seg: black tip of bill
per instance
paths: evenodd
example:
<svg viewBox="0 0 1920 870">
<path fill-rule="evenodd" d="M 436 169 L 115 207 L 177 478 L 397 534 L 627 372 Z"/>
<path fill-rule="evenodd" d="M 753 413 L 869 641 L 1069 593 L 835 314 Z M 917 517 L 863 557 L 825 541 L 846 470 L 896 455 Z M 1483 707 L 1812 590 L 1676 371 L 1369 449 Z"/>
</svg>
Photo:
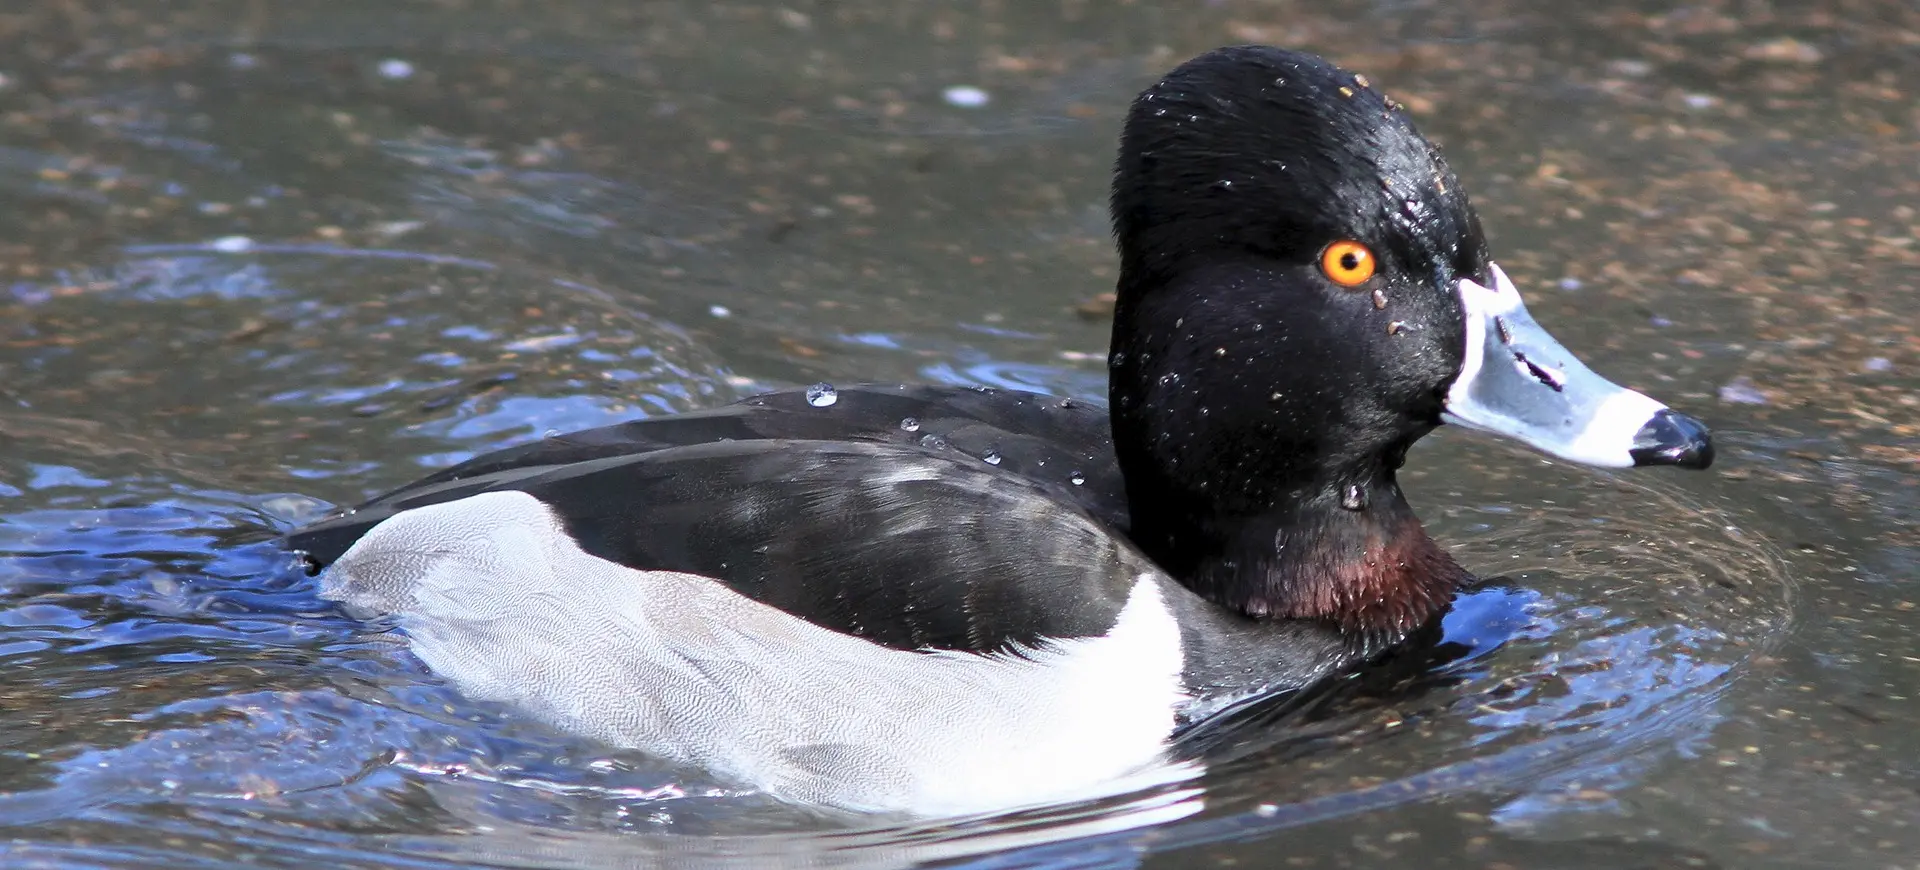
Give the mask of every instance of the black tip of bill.
<svg viewBox="0 0 1920 870">
<path fill-rule="evenodd" d="M 1696 419 L 1664 409 L 1657 412 L 1636 434 L 1630 452 L 1634 467 L 1657 466 L 1674 466 L 1690 469 L 1704 469 L 1710 466 L 1714 458 L 1714 450 L 1708 428 Z"/>
</svg>

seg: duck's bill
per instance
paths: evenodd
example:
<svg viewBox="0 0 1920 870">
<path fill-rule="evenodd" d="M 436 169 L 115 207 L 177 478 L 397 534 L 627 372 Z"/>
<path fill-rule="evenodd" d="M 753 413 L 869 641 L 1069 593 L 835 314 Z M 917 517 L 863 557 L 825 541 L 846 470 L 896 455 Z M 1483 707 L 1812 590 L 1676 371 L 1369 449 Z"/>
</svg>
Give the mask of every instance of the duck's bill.
<svg viewBox="0 0 1920 870">
<path fill-rule="evenodd" d="M 1529 316 L 1518 292 L 1498 265 L 1491 267 L 1491 288 L 1464 278 L 1457 284 L 1466 319 L 1466 352 L 1462 371 L 1447 393 L 1444 420 L 1513 438 L 1552 455 L 1575 462 L 1606 467 L 1665 465 L 1702 469 L 1711 464 L 1714 452 L 1706 426 L 1640 393 L 1619 386 L 1592 372 Z"/>
</svg>

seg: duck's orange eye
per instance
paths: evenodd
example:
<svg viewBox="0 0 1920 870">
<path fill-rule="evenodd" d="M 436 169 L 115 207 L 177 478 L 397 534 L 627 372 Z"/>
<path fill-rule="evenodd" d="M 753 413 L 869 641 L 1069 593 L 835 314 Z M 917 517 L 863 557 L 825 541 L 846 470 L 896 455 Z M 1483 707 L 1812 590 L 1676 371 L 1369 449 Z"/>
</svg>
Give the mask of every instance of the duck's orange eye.
<svg viewBox="0 0 1920 870">
<path fill-rule="evenodd" d="M 1376 260 L 1371 250 L 1363 244 L 1349 239 L 1331 243 L 1322 253 L 1320 264 L 1325 275 L 1337 284 L 1347 287 L 1353 287 L 1366 281 L 1374 275 L 1376 270 Z"/>
</svg>

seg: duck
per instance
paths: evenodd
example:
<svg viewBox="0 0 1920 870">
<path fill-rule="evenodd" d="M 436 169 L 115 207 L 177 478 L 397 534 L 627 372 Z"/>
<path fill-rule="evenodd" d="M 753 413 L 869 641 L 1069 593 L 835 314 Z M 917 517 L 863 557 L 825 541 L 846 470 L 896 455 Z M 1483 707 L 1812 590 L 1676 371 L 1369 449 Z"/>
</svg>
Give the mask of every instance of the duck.
<svg viewBox="0 0 1920 870">
<path fill-rule="evenodd" d="M 868 383 L 782 389 L 711 409 L 632 420 L 488 452 L 291 532 L 284 539 L 319 575 L 321 596 L 399 636 L 424 667 L 459 691 L 567 733 L 685 765 L 788 802 L 866 812 L 944 817 L 1066 800 L 1168 765 L 1173 734 L 1240 701 L 1300 690 L 1367 666 L 1443 615 L 1471 575 L 1426 533 L 1395 478 L 1414 442 L 1445 423 L 1509 438 L 1561 460 L 1604 468 L 1710 466 L 1713 446 L 1704 424 L 1594 373 L 1530 317 L 1517 289 L 1495 260 L 1462 183 L 1403 108 L 1367 80 L 1307 51 L 1233 45 L 1189 59 L 1138 93 L 1121 129 L 1109 203 L 1119 259 L 1106 403 L 999 388 Z"/>
</svg>

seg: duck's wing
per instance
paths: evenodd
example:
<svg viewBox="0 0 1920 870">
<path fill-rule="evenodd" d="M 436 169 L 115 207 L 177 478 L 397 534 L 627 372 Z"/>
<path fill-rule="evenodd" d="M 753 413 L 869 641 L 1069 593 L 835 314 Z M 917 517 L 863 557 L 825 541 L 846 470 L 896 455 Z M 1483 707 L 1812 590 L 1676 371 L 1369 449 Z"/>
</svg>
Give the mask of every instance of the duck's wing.
<svg viewBox="0 0 1920 870">
<path fill-rule="evenodd" d="M 908 445 L 963 455 L 1044 487 L 1058 499 L 1078 506 L 1102 523 L 1123 533 L 1128 523 L 1124 487 L 1114 459 L 1106 410 L 1088 402 L 1009 390 L 941 386 L 873 384 L 837 388 L 830 403 L 802 388 L 769 393 L 714 409 L 646 419 L 565 434 L 489 453 L 440 471 L 289 535 L 288 546 L 304 551 L 316 567 L 330 563 L 368 529 L 403 504 L 415 507 L 471 490 L 447 483 L 531 477 L 572 464 L 647 453 L 668 448 L 729 441 L 800 440 Z"/>
<path fill-rule="evenodd" d="M 456 498 L 398 512 L 369 531 L 321 576 L 322 594 L 359 616 L 385 616 L 404 630 L 413 653 L 468 696 L 503 703 L 564 730 L 704 768 L 786 798 L 855 808 L 937 815 L 968 813 L 1086 796 L 1191 774 L 1190 768 L 1157 764 L 1184 702 L 1185 641 L 1170 599 L 1185 592 L 1075 506 L 977 461 L 900 445 L 762 441 L 705 444 L 572 464 L 532 475 L 454 482 Z"/>
<path fill-rule="evenodd" d="M 1125 540 L 1048 487 L 964 456 L 915 446 L 846 442 L 746 440 L 677 447 L 553 466 L 518 467 L 412 489 L 377 505 L 382 518 L 349 517 L 305 529 L 294 540 L 324 541 L 340 526 L 358 540 L 363 525 L 432 507 L 437 530 L 421 540 L 459 540 L 461 525 L 486 526 L 486 494 L 523 492 L 553 514 L 569 540 L 559 543 L 624 568 L 705 576 L 746 597 L 827 629 L 901 650 L 941 649 L 979 652 L 1016 649 L 1056 640 L 1100 636 L 1112 627 L 1140 576 L 1158 571 Z M 386 558 L 399 565 L 434 556 L 408 552 L 409 540 L 375 532 L 345 554 L 359 577 Z M 502 584 L 515 583 L 512 565 L 499 566 Z"/>
</svg>

